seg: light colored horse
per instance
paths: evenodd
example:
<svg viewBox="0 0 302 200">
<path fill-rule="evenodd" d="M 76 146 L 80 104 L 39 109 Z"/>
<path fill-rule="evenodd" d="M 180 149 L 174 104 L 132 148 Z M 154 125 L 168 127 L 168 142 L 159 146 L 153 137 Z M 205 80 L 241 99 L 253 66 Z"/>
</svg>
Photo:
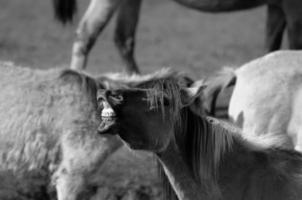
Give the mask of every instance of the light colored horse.
<svg viewBox="0 0 302 200">
<path fill-rule="evenodd" d="M 96 117 L 96 93 L 98 85 L 97 81 L 90 76 L 69 70 L 53 69 L 45 71 L 19 67 L 1 62 L 0 67 L 0 86 L 1 90 L 0 105 L 0 199 L 51 199 L 47 188 L 55 188 L 58 200 L 73 200 L 88 199 L 97 191 L 93 190 L 97 185 L 99 181 L 94 179 L 99 172 L 100 166 L 111 153 L 121 145 L 121 141 L 111 136 L 101 136 L 97 134 L 97 128 L 100 122 Z"/>
<path fill-rule="evenodd" d="M 252 61 L 235 70 L 228 71 L 227 73 L 223 73 L 215 79 L 209 81 L 209 86 L 207 94 L 208 99 L 215 99 L 221 90 L 231 85 L 235 84 L 233 92 L 230 100 L 228 113 L 230 118 L 243 129 L 244 137 L 277 137 L 282 138 L 280 145 L 287 148 L 294 148 L 301 151 L 302 149 L 302 58 L 302 51 L 280 51 L 265 56 Z M 215 108 L 215 100 L 213 102 L 212 109 Z M 211 95 L 216 96 L 209 98 Z"/>
<path fill-rule="evenodd" d="M 142 0 L 91 0 L 90 4 L 79 25 L 76 32 L 76 39 L 73 45 L 71 67 L 77 69 L 83 69 L 86 67 L 88 55 L 98 36 L 105 27 L 113 14 L 119 8 L 114 39 L 115 43 L 126 66 L 127 73 L 135 73 L 139 72 L 134 56 L 135 38 L 135 34 L 139 17 L 140 6 Z M 218 13 L 219 12 L 227 12 L 248 9 L 267 4 L 267 16 L 266 44 L 268 52 L 280 49 L 284 29 L 287 27 L 289 39 L 289 47 L 292 49 L 298 49 L 302 48 L 302 19 L 301 15 L 302 9 L 302 4 L 301 0 L 173 0 L 176 2 L 187 7 L 201 11 Z M 73 15 L 76 10 L 76 0 L 53 0 L 57 17 L 64 22 L 71 20 Z"/>
<path fill-rule="evenodd" d="M 262 140 L 247 141 L 241 135 L 240 130 L 231 125 L 212 118 L 205 117 L 201 106 L 202 102 L 200 95 L 203 91 L 204 86 L 202 82 L 196 82 L 189 87 L 184 84 L 176 73 L 167 73 L 160 76 L 143 78 L 132 80 L 134 89 L 124 88 L 109 90 L 98 90 L 98 104 L 101 109 L 100 114 L 104 120 L 98 129 L 101 134 L 118 134 L 133 149 L 150 151 L 156 154 L 179 200 L 220 200 L 225 199 L 240 200 L 244 199 L 255 200 L 289 200 L 297 200 L 302 198 L 302 154 L 291 150 L 282 150 L 277 148 L 265 147 Z"/>
</svg>

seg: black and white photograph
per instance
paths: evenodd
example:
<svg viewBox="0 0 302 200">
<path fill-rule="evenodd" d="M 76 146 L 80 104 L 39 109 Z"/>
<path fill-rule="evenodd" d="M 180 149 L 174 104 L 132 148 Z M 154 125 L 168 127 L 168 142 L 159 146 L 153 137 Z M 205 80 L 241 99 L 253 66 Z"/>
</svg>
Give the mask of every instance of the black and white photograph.
<svg viewBox="0 0 302 200">
<path fill-rule="evenodd" d="M 302 0 L 0 0 L 0 200 L 302 200 Z"/>
</svg>

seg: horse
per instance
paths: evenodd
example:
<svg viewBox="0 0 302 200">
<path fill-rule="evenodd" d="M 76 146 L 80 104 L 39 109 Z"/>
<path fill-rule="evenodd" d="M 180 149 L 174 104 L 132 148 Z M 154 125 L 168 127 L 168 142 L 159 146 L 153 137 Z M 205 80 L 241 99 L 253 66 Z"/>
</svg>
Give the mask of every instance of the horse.
<svg viewBox="0 0 302 200">
<path fill-rule="evenodd" d="M 231 124 L 204 115 L 204 111 L 201 106 L 203 89 L 206 87 L 202 81 L 197 81 L 188 86 L 181 81 L 177 73 L 166 73 L 159 76 L 150 76 L 132 81 L 132 88 L 99 89 L 97 98 L 99 110 L 98 114 L 104 119 L 97 130 L 103 135 L 118 134 L 131 149 L 153 152 L 160 162 L 169 181 L 179 200 L 238 199 L 269 200 L 274 199 L 278 200 L 301 199 L 302 195 L 302 154 L 293 150 L 281 149 L 274 145 L 276 141 L 271 141 L 273 145 L 263 145 L 264 140 L 248 140 L 242 137 L 241 130 Z"/>
<path fill-rule="evenodd" d="M 1 71 L 0 78 L 1 91 L 0 100 L 0 175 L 1 179 L 0 188 L 0 199 L 46 199 L 53 199 L 56 195 L 58 200 L 71 200 L 88 199 L 95 194 L 98 180 L 94 180 L 106 158 L 121 145 L 121 141 L 115 137 L 109 136 L 101 136 L 96 132 L 100 121 L 96 114 L 97 103 L 96 99 L 98 84 L 96 79 L 90 75 L 67 69 L 36 70 L 19 66 L 6 62 L 0 62 Z"/>
<path fill-rule="evenodd" d="M 114 12 L 118 9 L 117 23 L 114 35 L 114 41 L 119 51 L 121 57 L 126 67 L 127 73 L 139 73 L 139 69 L 134 57 L 135 39 L 136 30 L 139 19 L 139 14 L 142 0 L 91 0 L 89 6 L 79 24 L 76 33 L 76 37 L 72 51 L 71 68 L 76 69 L 82 69 L 86 68 L 88 55 L 94 44 L 98 36 L 106 26 Z M 229 12 L 254 8 L 263 5 L 267 5 L 266 49 L 270 52 L 280 49 L 283 33 L 286 26 L 288 31 L 289 49 L 302 49 L 302 18 L 300 14 L 302 10 L 301 0 L 230 0 L 226 1 L 222 0 L 173 0 L 186 7 L 194 9 L 199 11 L 216 13 L 223 12 Z M 56 15 L 58 19 L 64 23 L 71 21 L 76 9 L 76 0 L 53 0 Z"/>
<path fill-rule="evenodd" d="M 277 137 L 282 138 L 282 147 L 302 151 L 302 116 L 300 112 L 302 105 L 302 67 L 301 51 L 279 51 L 267 55 L 247 63 L 235 70 L 233 69 L 225 70 L 217 76 L 209 79 L 206 94 L 207 104 L 211 114 L 215 114 L 217 96 L 226 88 L 234 86 L 229 102 L 228 115 L 230 120 L 243 129 L 244 137 Z"/>
</svg>

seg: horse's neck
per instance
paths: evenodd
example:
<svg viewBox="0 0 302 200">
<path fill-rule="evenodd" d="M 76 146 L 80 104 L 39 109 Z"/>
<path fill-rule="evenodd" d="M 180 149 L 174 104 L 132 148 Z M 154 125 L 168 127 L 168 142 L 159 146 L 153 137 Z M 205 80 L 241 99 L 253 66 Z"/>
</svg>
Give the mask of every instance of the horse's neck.
<svg viewBox="0 0 302 200">
<path fill-rule="evenodd" d="M 178 150 L 175 144 L 172 148 L 169 147 L 167 151 L 164 152 L 159 155 L 159 159 L 162 165 L 171 185 L 176 193 L 179 200 L 207 200 L 209 199 L 214 200 L 219 198 L 215 198 L 216 192 L 209 192 L 209 186 L 207 186 L 207 181 L 202 181 L 201 183 L 197 183 L 194 179 L 193 176 Z"/>
<path fill-rule="evenodd" d="M 209 156 L 208 160 L 216 160 L 217 168 L 223 163 L 220 162 L 227 163 L 235 163 L 240 164 L 238 163 L 244 164 L 247 162 L 249 163 L 253 161 L 254 153 L 257 148 L 255 145 L 250 144 L 242 138 L 240 129 L 233 125 L 228 123 L 211 117 L 207 117 L 206 119 L 201 118 L 204 122 L 209 128 L 203 129 L 209 133 L 201 133 L 204 134 L 208 134 L 207 141 L 203 141 L 202 144 L 213 144 L 208 146 L 213 149 L 207 151 L 212 153 L 213 155 Z"/>
<path fill-rule="evenodd" d="M 234 11 L 252 8 L 265 4 L 265 0 L 226 0 L 178 0 L 174 0 L 174 1 L 179 3 L 190 8 L 196 9 L 201 11 L 216 12 Z"/>
<path fill-rule="evenodd" d="M 244 196 L 246 191 L 250 189 L 251 180 L 253 180 L 256 172 L 260 169 L 264 170 L 263 166 L 266 162 L 266 153 L 254 146 L 253 146 L 242 139 L 240 135 L 237 135 L 238 130 L 234 127 L 224 122 L 218 122 L 218 125 L 215 121 L 215 126 L 219 126 L 227 131 L 220 134 L 226 134 L 232 138 L 231 146 L 227 148 L 229 150 L 221 152 L 220 158 L 215 170 L 217 175 L 216 179 L 220 189 L 223 193 L 223 197 L 227 199 L 231 198 L 235 199 L 233 195 L 235 191 L 238 196 Z M 226 149 L 225 147 L 220 149 Z"/>
</svg>

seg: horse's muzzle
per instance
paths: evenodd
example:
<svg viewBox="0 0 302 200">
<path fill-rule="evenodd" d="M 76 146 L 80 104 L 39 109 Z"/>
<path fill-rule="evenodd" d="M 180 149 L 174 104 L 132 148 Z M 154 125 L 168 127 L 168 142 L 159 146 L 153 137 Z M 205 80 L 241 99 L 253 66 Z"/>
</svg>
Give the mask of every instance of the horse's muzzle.
<svg viewBox="0 0 302 200">
<path fill-rule="evenodd" d="M 101 120 L 101 122 L 99 126 L 98 127 L 98 133 L 101 134 L 116 134 L 116 130 L 115 132 L 117 126 L 117 122 L 115 121 L 117 121 L 116 117 L 102 117 Z"/>
</svg>

